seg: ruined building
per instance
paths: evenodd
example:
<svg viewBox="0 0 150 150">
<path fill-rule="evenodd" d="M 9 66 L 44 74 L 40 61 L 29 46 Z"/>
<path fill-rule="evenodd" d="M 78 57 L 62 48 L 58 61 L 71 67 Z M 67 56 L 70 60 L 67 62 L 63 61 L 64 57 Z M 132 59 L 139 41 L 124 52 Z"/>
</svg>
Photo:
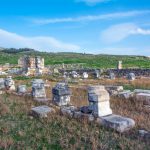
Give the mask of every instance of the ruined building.
<svg viewBox="0 0 150 150">
<path fill-rule="evenodd" d="M 21 57 L 18 61 L 18 66 L 22 68 L 24 72 L 28 74 L 29 75 L 38 74 L 42 74 L 44 70 L 45 66 L 44 68 L 44 58 L 42 58 L 39 56 L 34 57 L 28 56 L 23 56 L 25 57 Z"/>
</svg>

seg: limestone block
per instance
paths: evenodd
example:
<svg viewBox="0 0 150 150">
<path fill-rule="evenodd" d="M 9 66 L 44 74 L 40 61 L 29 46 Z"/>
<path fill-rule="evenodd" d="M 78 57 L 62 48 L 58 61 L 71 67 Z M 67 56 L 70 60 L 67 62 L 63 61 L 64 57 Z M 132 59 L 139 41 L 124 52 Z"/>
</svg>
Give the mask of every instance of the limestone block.
<svg viewBox="0 0 150 150">
<path fill-rule="evenodd" d="M 47 117 L 49 113 L 53 113 L 56 111 L 54 109 L 45 105 L 41 106 L 35 107 L 31 109 L 34 116 L 42 118 L 46 118 Z"/>
<path fill-rule="evenodd" d="M 138 93 L 140 94 L 136 94 L 136 99 L 140 101 L 140 100 L 143 101 L 144 105 L 150 105 L 150 94 L 144 93 Z"/>
<path fill-rule="evenodd" d="M 118 97 L 125 99 L 127 99 L 133 96 L 134 93 L 129 90 L 121 92 L 118 93 Z"/>
<path fill-rule="evenodd" d="M 135 126 L 135 123 L 133 119 L 128 118 L 113 114 L 112 115 L 101 117 L 100 116 L 97 120 L 98 123 L 106 127 L 111 128 L 115 130 L 116 130 L 116 131 L 121 133 L 129 130 Z"/>
<path fill-rule="evenodd" d="M 135 89 L 134 92 L 135 94 L 140 93 L 145 93 L 150 94 L 150 90 L 137 89 Z"/>
<path fill-rule="evenodd" d="M 26 85 L 19 85 L 17 88 L 17 93 L 22 93 L 23 94 L 27 92 Z"/>
</svg>

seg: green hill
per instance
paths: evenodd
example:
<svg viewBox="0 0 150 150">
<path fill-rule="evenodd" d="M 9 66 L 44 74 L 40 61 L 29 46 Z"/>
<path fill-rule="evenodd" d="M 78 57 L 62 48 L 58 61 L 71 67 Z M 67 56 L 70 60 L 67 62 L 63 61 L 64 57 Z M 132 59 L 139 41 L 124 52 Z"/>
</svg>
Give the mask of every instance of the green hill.
<svg viewBox="0 0 150 150">
<path fill-rule="evenodd" d="M 84 63 L 86 67 L 95 68 L 116 68 L 117 62 L 120 60 L 124 61 L 123 62 L 123 67 L 126 68 L 132 67 L 145 68 L 150 68 L 150 60 L 148 57 L 142 56 L 128 56 L 110 55 L 95 55 L 91 54 L 73 53 L 51 53 L 35 51 L 36 50 L 26 48 L 22 49 L 16 49 L 12 48 L 10 49 L 2 49 L 0 52 L 0 64 L 10 63 L 11 64 L 17 64 L 19 57 L 26 55 L 37 56 L 35 55 L 41 56 L 45 58 L 45 64 L 48 65 L 56 64 L 60 64 L 64 63 L 65 64 L 80 63 Z"/>
</svg>

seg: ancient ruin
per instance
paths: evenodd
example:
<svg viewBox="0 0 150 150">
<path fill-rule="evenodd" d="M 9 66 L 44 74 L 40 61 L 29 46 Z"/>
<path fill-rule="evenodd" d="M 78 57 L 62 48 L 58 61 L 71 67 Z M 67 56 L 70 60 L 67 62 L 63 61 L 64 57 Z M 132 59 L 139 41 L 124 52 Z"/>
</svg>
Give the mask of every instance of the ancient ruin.
<svg viewBox="0 0 150 150">
<path fill-rule="evenodd" d="M 9 76 L 5 79 L 5 82 L 4 82 L 6 90 L 9 90 L 12 91 L 10 90 L 14 91 L 15 89 L 15 83 L 12 78 L 13 77 Z"/>
<path fill-rule="evenodd" d="M 44 84 L 45 84 L 43 80 L 41 79 L 34 79 L 32 82 L 32 96 L 35 100 L 40 101 L 46 101 L 47 100 L 46 97 L 45 87 Z"/>
<path fill-rule="evenodd" d="M 92 86 L 88 88 L 88 97 L 89 105 L 88 109 L 95 115 L 100 116 L 98 117 L 103 116 L 104 116 L 112 114 L 112 111 L 110 107 L 109 98 L 109 93 L 106 91 L 104 86 Z"/>
<path fill-rule="evenodd" d="M 60 83 L 56 84 L 56 85 L 52 90 L 53 98 L 53 102 L 59 106 L 63 106 L 68 105 L 70 104 L 70 100 L 71 92 L 67 84 L 65 83 Z"/>
</svg>

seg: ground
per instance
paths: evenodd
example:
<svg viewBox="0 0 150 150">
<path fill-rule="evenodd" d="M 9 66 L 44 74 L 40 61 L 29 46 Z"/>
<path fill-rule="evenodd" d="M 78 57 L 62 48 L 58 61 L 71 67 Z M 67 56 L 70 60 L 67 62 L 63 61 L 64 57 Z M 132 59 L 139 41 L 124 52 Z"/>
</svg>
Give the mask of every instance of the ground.
<svg viewBox="0 0 150 150">
<path fill-rule="evenodd" d="M 52 150 L 71 149 L 76 149 L 95 150 L 99 149 L 106 150 L 121 150 L 119 149 L 147 150 L 149 149 L 150 141 L 143 139 L 138 136 L 138 130 L 141 129 L 150 130 L 150 110 L 145 108 L 142 103 L 143 102 L 138 102 L 134 99 L 125 100 L 112 97 L 110 101 L 112 110 L 115 114 L 119 114 L 123 116 L 129 117 L 135 120 L 136 124 L 135 128 L 128 132 L 121 134 L 117 133 L 111 129 L 107 129 L 103 127 L 93 123 L 89 123 L 85 120 L 77 120 L 68 118 L 60 115 L 58 111 L 56 114 L 51 115 L 46 119 L 38 119 L 31 116 L 30 113 L 31 108 L 40 104 L 35 102 L 31 98 L 27 96 L 23 97 L 16 96 L 12 94 L 7 93 L 0 96 L 0 149 L 29 149 L 48 149 Z M 125 89 L 144 88 L 150 89 L 150 79 L 145 79 L 137 80 L 130 82 L 124 79 L 108 80 L 109 79 L 101 80 L 87 80 L 81 81 L 77 84 L 69 84 L 73 93 L 72 92 L 71 103 L 76 106 L 83 106 L 88 104 L 87 99 L 87 86 L 92 84 L 104 84 L 125 85 Z M 31 78 L 26 79 L 16 77 L 15 79 L 16 85 L 22 84 L 26 84 L 30 87 Z M 47 95 L 50 99 L 52 98 L 51 91 L 52 87 L 56 84 L 56 81 L 48 79 L 47 83 L 50 84 L 50 88 L 47 88 Z M 31 90 L 29 87 L 29 91 Z"/>
</svg>

